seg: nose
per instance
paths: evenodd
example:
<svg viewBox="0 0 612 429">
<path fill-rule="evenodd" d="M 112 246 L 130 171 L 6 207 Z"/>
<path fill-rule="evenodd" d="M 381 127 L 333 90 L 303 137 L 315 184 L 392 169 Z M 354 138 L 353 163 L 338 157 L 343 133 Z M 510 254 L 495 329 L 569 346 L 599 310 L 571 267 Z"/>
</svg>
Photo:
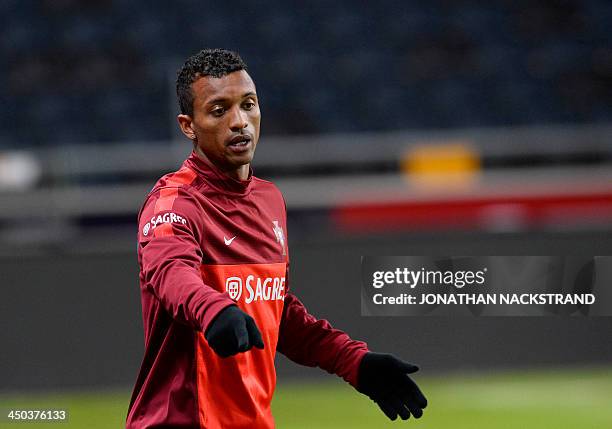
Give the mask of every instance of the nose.
<svg viewBox="0 0 612 429">
<path fill-rule="evenodd" d="M 248 123 L 246 113 L 242 111 L 239 107 L 235 107 L 231 110 L 230 121 L 229 125 L 232 131 L 239 131 L 247 127 Z"/>
</svg>

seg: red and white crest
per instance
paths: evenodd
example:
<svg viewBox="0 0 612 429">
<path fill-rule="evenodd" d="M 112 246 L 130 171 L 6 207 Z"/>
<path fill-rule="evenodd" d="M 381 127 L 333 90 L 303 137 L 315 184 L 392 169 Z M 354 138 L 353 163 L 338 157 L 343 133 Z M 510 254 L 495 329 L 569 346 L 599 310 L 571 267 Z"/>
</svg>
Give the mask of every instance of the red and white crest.
<svg viewBox="0 0 612 429">
<path fill-rule="evenodd" d="M 286 251 L 284 233 L 282 227 L 279 225 L 278 220 L 274 220 L 273 222 L 274 228 L 273 226 L 273 231 L 276 237 L 277 241 L 281 246 L 283 251 L 282 255 L 286 255 Z"/>
<path fill-rule="evenodd" d="M 239 300 L 242 294 L 243 287 L 242 283 L 242 279 L 239 277 L 230 277 L 226 279 L 226 290 L 229 295 L 230 299 L 237 301 Z"/>
</svg>

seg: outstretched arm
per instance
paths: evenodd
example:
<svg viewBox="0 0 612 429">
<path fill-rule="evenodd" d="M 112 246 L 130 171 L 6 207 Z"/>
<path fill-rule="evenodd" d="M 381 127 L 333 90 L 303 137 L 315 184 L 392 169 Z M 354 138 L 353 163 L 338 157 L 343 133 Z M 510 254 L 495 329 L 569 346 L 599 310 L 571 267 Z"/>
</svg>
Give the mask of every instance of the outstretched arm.
<svg viewBox="0 0 612 429">
<path fill-rule="evenodd" d="M 202 251 L 199 244 L 203 229 L 203 225 L 197 202 L 184 190 L 177 188 L 164 188 L 149 197 L 141 212 L 139 222 L 139 256 L 143 287 L 149 289 L 173 319 L 204 333 L 206 339 L 213 350 L 222 357 L 226 357 L 249 350 L 253 347 L 264 348 L 261 335 L 252 317 L 240 310 L 226 293 L 220 293 L 203 282 L 200 270 Z"/>
<path fill-rule="evenodd" d="M 283 313 L 281 321 L 277 350 L 293 361 L 299 364 L 312 367 L 319 367 L 331 373 L 338 375 L 355 387 L 357 386 L 358 371 L 361 360 L 368 351 L 366 343 L 352 340 L 347 334 L 340 330 L 333 328 L 327 320 L 316 318 L 308 312 L 299 299 L 291 293 L 287 293 L 285 297 Z"/>
<path fill-rule="evenodd" d="M 312 367 L 316 366 L 343 378 L 359 391 L 371 398 L 392 421 L 399 416 L 405 421 L 412 414 L 416 419 L 421 417 L 428 402 L 418 387 L 408 375 L 419 370 L 417 366 L 404 362 L 392 355 L 369 352 L 365 342 L 352 340 L 344 331 L 333 328 L 327 320 L 319 319 L 310 314 L 295 295 L 288 293 L 285 297 L 285 302 L 279 335 L 278 350 L 293 361 L 299 364 Z"/>
</svg>

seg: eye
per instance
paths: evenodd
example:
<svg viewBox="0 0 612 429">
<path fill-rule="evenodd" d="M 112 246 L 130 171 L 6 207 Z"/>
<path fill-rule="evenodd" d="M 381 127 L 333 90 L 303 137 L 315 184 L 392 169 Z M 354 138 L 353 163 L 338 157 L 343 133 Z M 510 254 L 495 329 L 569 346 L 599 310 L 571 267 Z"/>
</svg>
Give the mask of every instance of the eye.
<svg viewBox="0 0 612 429">
<path fill-rule="evenodd" d="M 225 109 L 224 108 L 219 106 L 220 107 L 215 107 L 211 112 L 212 115 L 218 117 L 223 115 L 225 111 Z"/>
<path fill-rule="evenodd" d="M 250 110 L 255 107 L 255 103 L 251 100 L 248 100 L 250 101 L 246 101 L 243 105 L 243 108 L 246 110 Z"/>
</svg>

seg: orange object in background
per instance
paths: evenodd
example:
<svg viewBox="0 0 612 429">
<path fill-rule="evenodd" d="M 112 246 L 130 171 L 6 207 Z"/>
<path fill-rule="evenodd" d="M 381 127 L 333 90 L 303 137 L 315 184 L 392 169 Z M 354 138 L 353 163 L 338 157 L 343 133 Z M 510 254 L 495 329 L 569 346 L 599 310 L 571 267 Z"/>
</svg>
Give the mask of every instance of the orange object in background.
<svg viewBox="0 0 612 429">
<path fill-rule="evenodd" d="M 401 161 L 401 169 L 404 175 L 411 181 L 415 181 L 421 185 L 453 186 L 471 184 L 481 171 L 481 163 L 480 154 L 469 141 L 455 141 L 444 143 L 425 143 L 421 145 L 413 146 L 408 149 Z"/>
</svg>

